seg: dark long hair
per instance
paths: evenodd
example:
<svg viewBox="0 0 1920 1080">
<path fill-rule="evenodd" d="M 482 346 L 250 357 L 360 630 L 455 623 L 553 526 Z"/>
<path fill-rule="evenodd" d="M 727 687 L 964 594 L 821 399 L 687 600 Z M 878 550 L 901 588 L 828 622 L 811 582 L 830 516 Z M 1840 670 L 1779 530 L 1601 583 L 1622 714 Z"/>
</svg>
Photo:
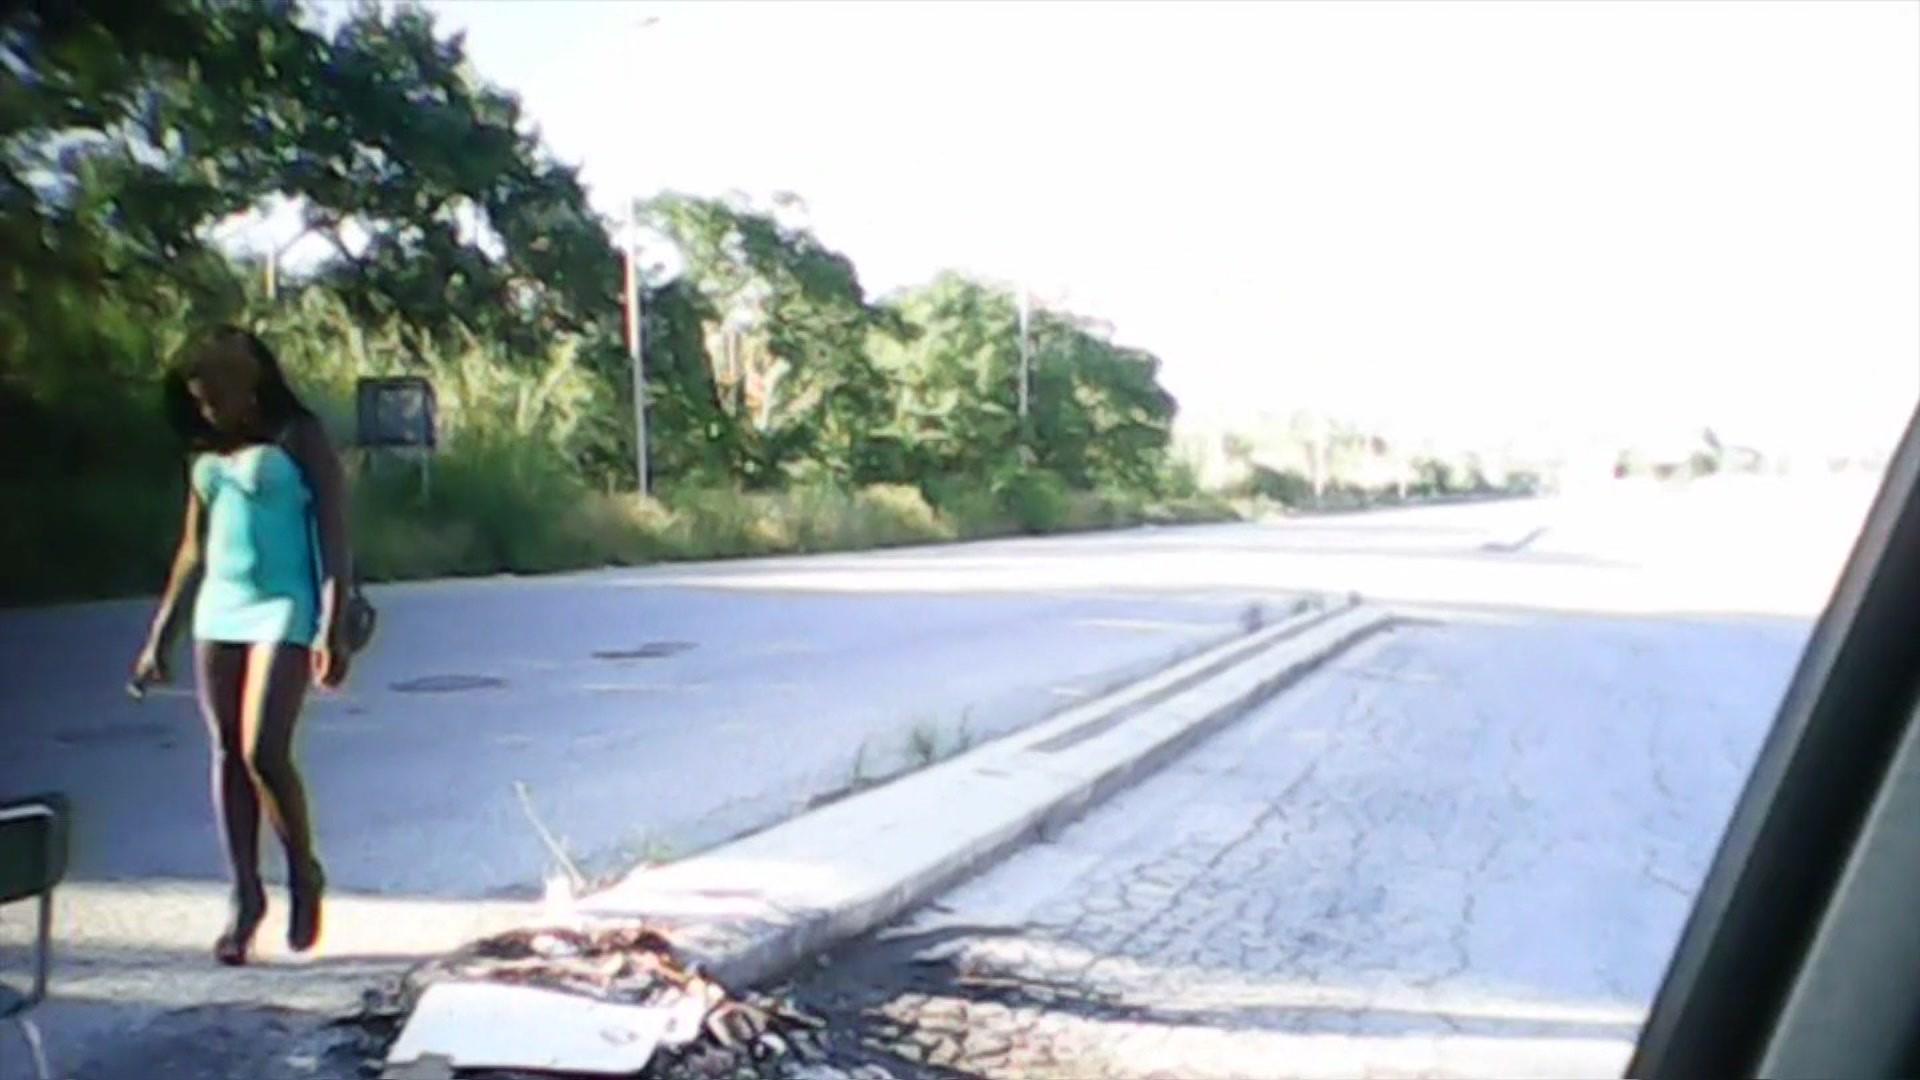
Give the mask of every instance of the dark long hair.
<svg viewBox="0 0 1920 1080">
<path fill-rule="evenodd" d="M 313 416 L 289 384 L 274 352 L 256 335 L 239 327 L 225 325 L 210 330 L 184 349 L 163 380 L 163 403 L 168 422 L 190 452 L 230 450 L 254 441 L 275 440 L 296 420 Z M 253 358 L 258 374 L 256 392 L 261 430 L 251 433 L 221 432 L 205 419 L 187 384 L 207 367 L 237 353 Z"/>
</svg>

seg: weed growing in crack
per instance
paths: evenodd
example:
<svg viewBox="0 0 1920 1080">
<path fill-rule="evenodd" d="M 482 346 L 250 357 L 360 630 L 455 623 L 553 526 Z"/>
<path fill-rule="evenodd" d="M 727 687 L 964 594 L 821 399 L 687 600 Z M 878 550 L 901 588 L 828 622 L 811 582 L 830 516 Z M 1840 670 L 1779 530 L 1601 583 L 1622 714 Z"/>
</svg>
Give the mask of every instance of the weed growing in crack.
<svg viewBox="0 0 1920 1080">
<path fill-rule="evenodd" d="M 972 748 L 976 741 L 976 736 L 971 727 L 971 708 L 964 709 L 957 726 L 954 744 L 948 756 L 955 756 Z"/>
<path fill-rule="evenodd" d="M 849 778 L 849 787 L 856 790 L 867 785 L 872 780 L 867 771 L 867 756 L 869 748 L 868 742 L 864 738 L 856 750 Z"/>
<path fill-rule="evenodd" d="M 1241 623 L 1244 631 L 1249 634 L 1259 631 L 1266 625 L 1266 614 L 1264 605 L 1260 602 L 1256 601 L 1247 605 L 1242 614 Z"/>
<path fill-rule="evenodd" d="M 916 767 L 924 767 L 933 764 L 941 757 L 940 748 L 940 733 L 937 726 L 932 722 L 923 720 L 915 723 L 908 734 L 906 746 L 908 758 Z"/>
<path fill-rule="evenodd" d="M 626 845 L 626 853 L 630 860 L 644 865 L 658 865 L 673 861 L 678 855 L 678 851 L 670 841 L 647 833 L 643 833 Z"/>
</svg>

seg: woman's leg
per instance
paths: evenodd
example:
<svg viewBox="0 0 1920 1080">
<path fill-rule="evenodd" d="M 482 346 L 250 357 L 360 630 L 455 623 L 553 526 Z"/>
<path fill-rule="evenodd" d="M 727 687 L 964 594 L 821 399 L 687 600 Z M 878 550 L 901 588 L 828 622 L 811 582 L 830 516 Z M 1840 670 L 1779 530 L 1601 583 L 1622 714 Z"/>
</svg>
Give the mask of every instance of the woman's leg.
<svg viewBox="0 0 1920 1080">
<path fill-rule="evenodd" d="M 224 963 L 243 963 L 247 946 L 265 911 L 266 902 L 258 862 L 260 808 L 248 764 L 242 716 L 248 656 L 248 646 L 200 641 L 195 648 L 196 676 L 200 706 L 209 730 L 212 759 L 212 791 L 235 892 L 231 924 L 216 944 L 216 954 Z"/>
<path fill-rule="evenodd" d="M 297 950 L 309 949 L 319 934 L 318 903 L 323 877 L 314 849 L 308 805 L 303 784 L 293 760 L 292 748 L 295 728 L 311 675 L 307 650 L 297 645 L 268 643 L 253 646 L 248 659 L 242 718 L 248 766 L 263 806 L 286 851 L 292 909 L 289 922 L 289 943 Z"/>
</svg>

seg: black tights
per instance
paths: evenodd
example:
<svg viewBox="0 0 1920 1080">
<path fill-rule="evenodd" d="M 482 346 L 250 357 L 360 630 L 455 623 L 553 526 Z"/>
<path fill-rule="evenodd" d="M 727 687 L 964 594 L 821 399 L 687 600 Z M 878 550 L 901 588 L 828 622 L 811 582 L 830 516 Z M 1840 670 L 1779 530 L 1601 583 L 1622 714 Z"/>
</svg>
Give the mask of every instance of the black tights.
<svg viewBox="0 0 1920 1080">
<path fill-rule="evenodd" d="M 310 677 L 308 650 L 292 644 L 239 644 L 199 642 L 196 652 L 199 700 L 213 743 L 212 786 L 238 904 L 249 912 L 265 902 L 259 866 L 259 825 L 262 807 L 284 847 L 290 881 L 306 881 L 318 870 L 305 791 L 292 757 L 292 739 Z"/>
</svg>

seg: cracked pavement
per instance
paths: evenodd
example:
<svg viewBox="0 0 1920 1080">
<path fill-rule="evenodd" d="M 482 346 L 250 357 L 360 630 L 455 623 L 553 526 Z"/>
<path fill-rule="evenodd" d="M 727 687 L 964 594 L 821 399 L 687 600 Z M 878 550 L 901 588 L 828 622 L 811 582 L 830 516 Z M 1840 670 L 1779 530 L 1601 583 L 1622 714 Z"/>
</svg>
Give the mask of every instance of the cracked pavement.
<svg viewBox="0 0 1920 1080">
<path fill-rule="evenodd" d="M 848 950 L 799 984 L 802 999 L 834 1022 L 846 1061 L 908 1075 L 1063 1077 L 1618 1075 L 1808 628 L 1798 620 L 1460 616 L 1414 623 L 1367 644 L 1089 816 Z"/>
</svg>

